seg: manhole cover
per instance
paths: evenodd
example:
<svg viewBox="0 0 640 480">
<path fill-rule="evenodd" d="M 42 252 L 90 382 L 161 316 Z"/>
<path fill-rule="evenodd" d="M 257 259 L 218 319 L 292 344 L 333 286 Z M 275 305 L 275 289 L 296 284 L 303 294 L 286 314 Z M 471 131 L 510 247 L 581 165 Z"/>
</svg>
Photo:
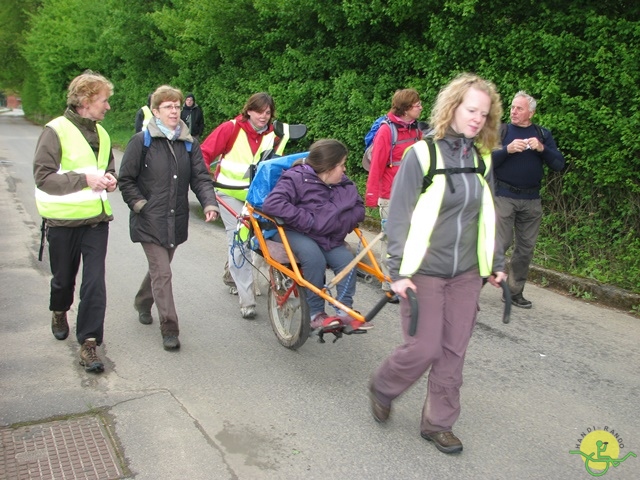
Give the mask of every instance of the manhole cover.
<svg viewBox="0 0 640 480">
<path fill-rule="evenodd" d="M 113 480 L 123 478 L 124 475 L 108 433 L 100 418 L 93 416 L 84 416 L 66 420 L 61 420 L 15 428 L 5 427 L 0 428 L 0 480 L 29 480 L 42 479 L 69 480 L 74 479 L 97 480 Z"/>
</svg>

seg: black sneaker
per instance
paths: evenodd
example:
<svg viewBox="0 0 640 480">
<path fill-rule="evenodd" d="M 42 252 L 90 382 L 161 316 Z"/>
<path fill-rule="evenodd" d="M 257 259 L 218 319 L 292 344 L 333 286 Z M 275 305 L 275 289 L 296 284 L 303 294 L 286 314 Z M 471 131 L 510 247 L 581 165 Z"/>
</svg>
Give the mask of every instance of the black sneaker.
<svg viewBox="0 0 640 480">
<path fill-rule="evenodd" d="M 519 308 L 528 309 L 532 308 L 532 302 L 524 298 L 522 294 L 519 294 L 512 296 L 511 301 L 512 301 L 512 305 L 519 307 Z"/>
</svg>

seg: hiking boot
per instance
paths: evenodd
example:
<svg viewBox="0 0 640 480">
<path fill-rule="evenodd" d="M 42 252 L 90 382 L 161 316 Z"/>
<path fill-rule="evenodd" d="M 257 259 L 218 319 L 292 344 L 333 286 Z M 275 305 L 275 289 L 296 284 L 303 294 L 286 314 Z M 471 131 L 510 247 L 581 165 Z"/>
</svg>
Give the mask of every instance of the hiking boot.
<svg viewBox="0 0 640 480">
<path fill-rule="evenodd" d="M 56 339 L 61 340 L 65 340 L 68 336 L 69 332 L 69 328 L 67 318 L 67 312 L 59 312 L 53 311 L 52 314 L 51 329 L 53 334 Z"/>
<path fill-rule="evenodd" d="M 422 432 L 421 433 L 422 438 L 433 442 L 438 450 L 444 453 L 450 454 L 462 452 L 463 446 L 460 440 L 450 431 L 443 431 L 429 434 Z"/>
<path fill-rule="evenodd" d="M 163 335 L 163 348 L 168 351 L 171 350 L 176 350 L 180 348 L 180 342 L 177 335 Z"/>
<path fill-rule="evenodd" d="M 518 295 L 513 295 L 511 299 L 512 303 L 512 305 L 519 307 L 519 308 L 528 309 L 532 308 L 532 302 L 524 298 L 522 294 L 516 294 Z"/>
<path fill-rule="evenodd" d="M 152 324 L 153 320 L 153 318 L 150 312 L 138 312 L 139 314 L 139 321 L 141 324 L 148 325 Z"/>
<path fill-rule="evenodd" d="M 241 314 L 242 318 L 247 319 L 251 319 L 255 318 L 256 314 L 256 311 L 255 306 L 251 305 L 253 306 L 241 307 Z"/>
<path fill-rule="evenodd" d="M 80 354 L 80 364 L 85 367 L 85 371 L 99 373 L 104 371 L 104 365 L 96 353 L 97 344 L 95 339 L 90 338 L 85 340 L 81 347 Z"/>
<path fill-rule="evenodd" d="M 391 407 L 383 405 L 378 399 L 373 383 L 369 383 L 369 393 L 371 404 L 371 409 L 374 420 L 379 423 L 384 423 L 388 420 L 391 411 Z"/>
</svg>

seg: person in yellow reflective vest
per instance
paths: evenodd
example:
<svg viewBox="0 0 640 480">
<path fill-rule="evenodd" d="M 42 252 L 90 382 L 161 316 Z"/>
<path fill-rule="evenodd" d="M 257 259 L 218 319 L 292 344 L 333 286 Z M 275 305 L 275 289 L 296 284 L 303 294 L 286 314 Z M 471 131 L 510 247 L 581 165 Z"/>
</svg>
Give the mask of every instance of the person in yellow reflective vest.
<svg viewBox="0 0 640 480">
<path fill-rule="evenodd" d="M 204 141 L 201 146 L 204 161 L 209 170 L 217 160 L 215 176 L 218 183 L 241 188 L 229 189 L 220 188 L 216 191 L 220 199 L 238 214 L 242 212 L 248 189 L 241 189 L 250 185 L 249 168 L 258 162 L 262 153 L 267 150 L 276 149 L 280 154 L 286 144 L 275 135 L 272 123 L 275 115 L 275 104 L 273 99 L 268 93 L 260 92 L 252 95 L 245 104 L 240 114 L 233 119 L 220 124 Z M 238 219 L 225 208 L 221 208 L 220 212 L 226 231 L 229 249 L 228 256 L 228 268 L 234 283 L 224 280 L 227 284 L 232 283 L 230 291 L 237 291 L 242 317 L 250 320 L 256 316 L 252 266 L 248 259 L 243 257 L 249 249 L 234 247 L 234 238 L 238 225 Z M 245 242 L 246 237 L 235 240 Z"/>
<path fill-rule="evenodd" d="M 76 320 L 76 337 L 80 346 L 80 362 L 87 371 L 99 373 L 105 369 L 95 349 L 103 342 L 106 301 L 105 268 L 109 223 L 114 217 L 106 194 L 116 189 L 115 165 L 109 135 L 99 123 L 110 108 L 109 99 L 113 92 L 113 84 L 104 77 L 88 70 L 72 80 L 68 88 L 67 108 L 64 114 L 46 125 L 37 143 L 33 166 L 37 208 L 45 223 L 46 235 L 49 245 L 49 257 L 52 275 L 49 307 L 52 312 L 52 332 L 57 340 L 65 340 L 69 333 L 67 313 L 73 304 L 76 278 L 81 258 L 83 267 L 81 291 Z"/>
<path fill-rule="evenodd" d="M 135 119 L 135 132 L 137 133 L 141 131 L 146 129 L 149 122 L 153 116 L 153 114 L 150 107 L 152 94 L 149 94 L 148 97 L 147 104 L 142 107 L 137 111 Z"/>
<path fill-rule="evenodd" d="M 495 249 L 495 217 L 492 194 L 491 151 L 499 146 L 498 128 L 502 114 L 501 100 L 493 84 L 475 75 L 463 74 L 452 81 L 440 91 L 431 114 L 429 140 L 435 143 L 437 169 L 448 169 L 446 174 L 437 172 L 423 191 L 423 181 L 430 168 L 430 154 L 425 140 L 417 142 L 406 152 L 394 181 L 386 226 L 388 241 L 388 264 L 392 281 L 391 287 L 401 298 L 401 313 L 404 342 L 382 364 L 372 377 L 369 388 L 373 417 L 379 422 L 385 422 L 390 415 L 392 402 L 429 371 L 427 395 L 422 413 L 421 436 L 445 453 L 462 452 L 462 442 L 451 432 L 460 412 L 460 391 L 465 354 L 477 316 L 479 296 L 484 277 L 495 287 L 506 278 L 503 255 Z M 418 304 L 417 330 L 410 333 L 411 309 L 406 295 L 409 288 L 415 292 Z M 486 163 L 484 170 L 480 168 L 481 162 L 476 147 Z"/>
</svg>

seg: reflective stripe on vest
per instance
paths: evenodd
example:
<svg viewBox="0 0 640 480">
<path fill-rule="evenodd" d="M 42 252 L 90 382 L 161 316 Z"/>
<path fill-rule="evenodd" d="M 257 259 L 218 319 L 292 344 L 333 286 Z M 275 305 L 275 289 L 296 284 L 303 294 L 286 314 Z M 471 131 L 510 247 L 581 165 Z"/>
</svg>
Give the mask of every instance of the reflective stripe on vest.
<svg viewBox="0 0 640 480">
<path fill-rule="evenodd" d="M 276 151 L 276 155 L 281 156 L 283 155 L 284 149 L 290 137 L 290 132 L 289 125 L 288 123 L 284 123 L 282 124 L 283 128 L 283 137 L 282 137 L 279 145 Z"/>
<path fill-rule="evenodd" d="M 100 145 L 97 159 L 93 150 L 78 128 L 69 120 L 65 117 L 59 117 L 46 124 L 55 130 L 59 138 L 61 147 L 61 158 L 60 167 L 57 173 L 61 175 L 69 172 L 104 175 L 110 159 L 111 144 L 109 135 L 101 125 L 96 124 Z M 79 191 L 64 195 L 50 195 L 36 187 L 35 191 L 36 203 L 40 215 L 44 218 L 67 220 L 78 220 L 96 217 L 104 212 L 108 215 L 113 214 L 105 191 L 98 193 L 87 187 Z"/>
<path fill-rule="evenodd" d="M 153 116 L 151 109 L 146 105 L 142 107 L 143 114 L 144 118 L 143 116 L 142 130 L 146 130 L 149 122 Z"/>
<path fill-rule="evenodd" d="M 221 184 L 232 186 L 249 186 L 250 179 L 248 175 L 249 167 L 258 162 L 263 151 L 273 148 L 275 137 L 274 131 L 262 136 L 262 140 L 255 155 L 253 155 L 246 132 L 241 128 L 231 150 L 220 160 L 220 169 L 216 181 Z M 239 200 L 244 201 L 247 195 L 247 190 L 232 190 L 220 188 L 219 191 L 224 193 Z"/>
<path fill-rule="evenodd" d="M 412 215 L 409 233 L 405 245 L 399 272 L 400 276 L 409 277 L 417 272 L 428 250 L 432 233 L 438 217 L 447 186 L 445 174 L 434 175 L 432 184 L 419 198 Z M 483 175 L 479 172 L 477 175 L 483 188 L 482 206 L 479 214 L 477 251 L 479 272 L 482 277 L 487 277 L 491 274 L 493 263 L 493 254 L 495 242 L 495 213 L 493 200 L 490 189 Z M 430 157 L 426 141 L 422 140 L 413 145 L 423 170 L 423 176 L 428 173 L 430 166 Z M 444 164 L 439 148 L 436 143 L 436 169 L 444 169 Z M 491 167 L 491 154 L 483 155 L 487 173 Z M 479 166 L 477 156 L 474 154 L 475 167 Z"/>
</svg>

